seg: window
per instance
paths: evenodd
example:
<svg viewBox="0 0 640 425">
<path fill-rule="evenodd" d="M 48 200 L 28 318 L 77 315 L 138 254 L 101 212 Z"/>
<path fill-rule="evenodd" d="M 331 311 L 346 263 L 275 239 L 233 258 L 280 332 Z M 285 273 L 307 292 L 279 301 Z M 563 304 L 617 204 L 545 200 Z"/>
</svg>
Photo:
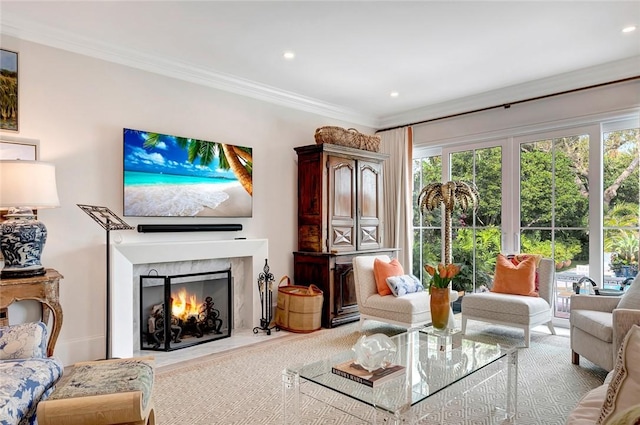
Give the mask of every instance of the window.
<svg viewBox="0 0 640 425">
<path fill-rule="evenodd" d="M 589 134 L 578 134 L 569 136 L 543 139 L 520 144 L 520 188 L 519 192 L 520 206 L 520 252 L 539 254 L 554 259 L 555 263 L 558 296 L 561 302 L 556 304 L 556 316 L 568 317 L 568 300 L 573 292 L 573 282 L 578 280 L 576 271 L 579 265 L 588 267 L 589 261 L 589 144 Z"/>
<path fill-rule="evenodd" d="M 450 152 L 450 172 L 451 180 L 458 180 L 475 184 L 479 194 L 479 201 L 475 214 L 472 210 L 466 211 L 458 208 L 453 211 L 452 228 L 453 262 L 462 265 L 461 272 L 454 281 L 454 289 L 459 291 L 472 292 L 479 288 L 484 289 L 489 287 L 495 267 L 497 255 L 501 250 L 502 220 L 502 147 L 498 145 L 454 152 Z"/>
<path fill-rule="evenodd" d="M 603 138 L 603 168 L 604 172 L 602 190 L 603 201 L 602 205 L 603 223 L 603 270 L 605 286 L 615 287 L 628 278 L 633 278 L 638 272 L 638 261 L 640 246 L 640 185 L 639 166 L 640 128 L 628 128 L 607 132 L 605 127 Z"/>
<path fill-rule="evenodd" d="M 428 284 L 423 267 L 424 264 L 437 264 L 441 258 L 441 247 L 442 243 L 441 230 L 441 213 L 438 209 L 422 215 L 418 209 L 418 196 L 422 188 L 426 185 L 432 182 L 441 180 L 442 172 L 442 162 L 440 153 L 426 153 L 425 156 L 413 160 L 413 229 L 414 233 L 413 250 L 413 258 L 412 273 L 419 278 L 424 285 Z"/>
<path fill-rule="evenodd" d="M 461 180 L 475 183 L 480 195 L 480 203 L 476 215 L 454 210 L 453 227 L 453 261 L 465 265 L 464 271 L 456 281 L 466 291 L 475 291 L 490 284 L 497 254 L 521 252 L 538 253 L 555 260 L 558 294 L 556 312 L 557 317 L 568 317 L 570 295 L 575 290 L 573 284 L 583 276 L 590 276 L 599 286 L 620 288 L 621 283 L 637 274 L 640 254 L 640 134 L 638 114 L 629 118 L 590 123 L 580 127 L 534 132 L 531 127 L 526 128 L 527 135 L 518 135 L 516 129 L 502 141 L 479 143 L 468 137 L 457 145 L 443 145 L 426 153 L 416 148 L 414 162 L 414 275 L 423 277 L 422 265 L 441 262 L 442 228 L 440 212 L 433 212 L 423 215 L 417 209 L 417 195 L 426 184 L 436 181 Z"/>
<path fill-rule="evenodd" d="M 487 287 L 491 280 L 497 255 L 501 251 L 502 195 L 502 147 L 494 144 L 470 149 L 447 149 L 444 154 L 431 152 L 414 159 L 413 173 L 414 179 L 414 236 L 413 273 L 426 283 L 423 267 L 424 263 L 433 265 L 442 262 L 442 222 L 441 211 L 437 210 L 423 214 L 418 210 L 417 199 L 421 189 L 429 183 L 453 180 L 460 180 L 475 184 L 479 192 L 479 204 L 475 215 L 472 210 L 464 211 L 455 208 L 452 215 L 452 250 L 453 262 L 462 266 L 460 273 L 454 281 L 453 290 L 472 292 L 479 287 Z M 441 159 L 445 157 L 445 166 Z"/>
</svg>

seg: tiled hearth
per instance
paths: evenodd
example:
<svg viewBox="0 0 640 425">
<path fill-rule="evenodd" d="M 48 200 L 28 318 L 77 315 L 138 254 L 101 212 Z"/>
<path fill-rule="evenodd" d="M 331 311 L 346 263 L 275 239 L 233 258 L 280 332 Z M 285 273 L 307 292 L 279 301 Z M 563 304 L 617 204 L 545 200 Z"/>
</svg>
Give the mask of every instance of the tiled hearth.
<svg viewBox="0 0 640 425">
<path fill-rule="evenodd" d="M 270 341 L 292 334 L 283 330 L 277 332 L 273 330 L 269 336 L 264 332 L 253 333 L 252 329 L 244 329 L 233 332 L 231 337 L 222 339 L 208 343 L 168 352 L 135 350 L 133 356 L 145 356 L 149 355 L 155 357 L 155 365 L 158 367 L 169 366 L 207 355 L 220 353 L 240 348 L 245 348 L 257 343 Z"/>
<path fill-rule="evenodd" d="M 251 344 L 283 335 L 282 331 L 266 336 L 261 332 L 253 335 L 252 328 L 259 325 L 261 312 L 260 298 L 257 287 L 257 278 L 268 258 L 268 242 L 262 238 L 261 239 L 235 240 L 139 243 L 112 245 L 112 261 L 111 344 L 113 357 L 130 357 L 134 355 L 150 353 L 155 356 L 159 365 L 169 364 L 200 356 Z M 141 273 L 148 273 L 151 268 L 155 269 L 162 275 L 175 272 L 196 271 L 211 267 L 215 269 L 231 267 L 233 279 L 233 326 L 231 337 L 196 346 L 170 352 L 139 351 L 139 277 Z"/>
</svg>

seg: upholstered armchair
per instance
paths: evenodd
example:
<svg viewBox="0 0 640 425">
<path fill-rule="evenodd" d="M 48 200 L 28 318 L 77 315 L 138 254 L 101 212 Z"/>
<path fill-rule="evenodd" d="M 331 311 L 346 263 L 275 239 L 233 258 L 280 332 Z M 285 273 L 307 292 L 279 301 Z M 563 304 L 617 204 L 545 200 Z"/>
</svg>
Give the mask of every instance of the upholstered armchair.
<svg viewBox="0 0 640 425">
<path fill-rule="evenodd" d="M 537 296 L 520 295 L 507 293 L 489 292 L 466 294 L 462 299 L 462 333 L 465 333 L 468 319 L 524 329 L 524 336 L 525 346 L 529 347 L 531 329 L 542 324 L 546 324 L 550 332 L 555 335 L 555 330 L 552 323 L 552 309 L 555 290 L 555 280 L 554 276 L 555 270 L 553 260 L 546 258 L 542 258 L 537 266 L 538 284 Z"/>
<path fill-rule="evenodd" d="M 570 322 L 570 332 L 572 356 L 572 363 L 577 365 L 581 356 L 608 371 L 613 369 L 618 350 L 622 341 L 629 330 L 634 324 L 640 325 L 640 273 L 622 296 L 572 295 L 571 299 Z"/>
<path fill-rule="evenodd" d="M 375 320 L 393 324 L 408 328 L 416 328 L 428 324 L 431 320 L 429 300 L 429 295 L 427 291 L 411 293 L 398 297 L 391 295 L 382 296 L 378 292 L 374 272 L 374 262 L 376 258 L 388 263 L 391 259 L 385 255 L 378 255 L 374 256 L 358 256 L 353 258 L 353 267 L 356 297 L 360 315 L 360 329 L 365 320 Z"/>
<path fill-rule="evenodd" d="M 6 327 L 0 327 L 0 424 L 30 424 L 35 422 L 36 410 L 39 402 L 46 399 L 54 390 L 55 385 L 62 375 L 64 369 L 62 363 L 54 357 L 47 357 L 47 326 L 41 322 L 10 325 Z"/>
<path fill-rule="evenodd" d="M 391 259 L 386 255 L 374 255 L 372 256 L 358 256 L 353 259 L 354 280 L 356 297 L 360 315 L 360 330 L 366 320 L 374 320 L 389 323 L 411 329 L 427 325 L 431 322 L 430 297 L 427 290 L 413 293 L 409 293 L 399 296 L 379 294 L 374 273 L 374 263 L 376 258 L 386 263 Z M 452 309 L 450 311 L 448 328 L 453 328 L 455 324 Z M 454 302 L 458 297 L 458 292 L 450 291 L 450 302 Z"/>
</svg>

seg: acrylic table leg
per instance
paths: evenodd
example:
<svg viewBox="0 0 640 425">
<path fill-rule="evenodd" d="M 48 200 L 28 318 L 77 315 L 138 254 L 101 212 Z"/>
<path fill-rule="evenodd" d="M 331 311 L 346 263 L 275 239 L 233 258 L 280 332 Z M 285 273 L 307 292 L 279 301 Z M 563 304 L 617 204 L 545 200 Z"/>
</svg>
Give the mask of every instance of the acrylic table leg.
<svg viewBox="0 0 640 425">
<path fill-rule="evenodd" d="M 509 420 L 515 419 L 517 412 L 517 399 L 518 387 L 517 383 L 518 379 L 518 350 L 514 348 L 509 351 L 507 355 L 507 373 L 506 392 L 507 390 L 506 398 L 506 419 Z"/>
<path fill-rule="evenodd" d="M 300 411 L 300 376 L 296 369 L 290 369 L 288 368 L 283 370 L 282 375 L 283 410 L 283 423 L 287 425 L 291 424 L 295 425 L 299 425 Z"/>
<path fill-rule="evenodd" d="M 373 415 L 370 423 L 373 425 L 407 425 L 416 423 L 416 419 L 414 415 L 412 415 L 411 411 L 405 411 L 392 413 L 382 408 L 374 407 L 373 410 Z"/>
</svg>

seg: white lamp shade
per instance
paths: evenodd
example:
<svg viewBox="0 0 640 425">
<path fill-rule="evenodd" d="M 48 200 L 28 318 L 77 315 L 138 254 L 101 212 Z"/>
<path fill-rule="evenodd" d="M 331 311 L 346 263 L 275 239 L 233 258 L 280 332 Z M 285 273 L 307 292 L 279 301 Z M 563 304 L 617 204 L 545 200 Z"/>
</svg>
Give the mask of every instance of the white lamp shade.
<svg viewBox="0 0 640 425">
<path fill-rule="evenodd" d="M 34 209 L 60 207 L 57 190 L 54 165 L 46 162 L 23 160 L 0 160 L 0 208 L 24 207 Z"/>
</svg>

